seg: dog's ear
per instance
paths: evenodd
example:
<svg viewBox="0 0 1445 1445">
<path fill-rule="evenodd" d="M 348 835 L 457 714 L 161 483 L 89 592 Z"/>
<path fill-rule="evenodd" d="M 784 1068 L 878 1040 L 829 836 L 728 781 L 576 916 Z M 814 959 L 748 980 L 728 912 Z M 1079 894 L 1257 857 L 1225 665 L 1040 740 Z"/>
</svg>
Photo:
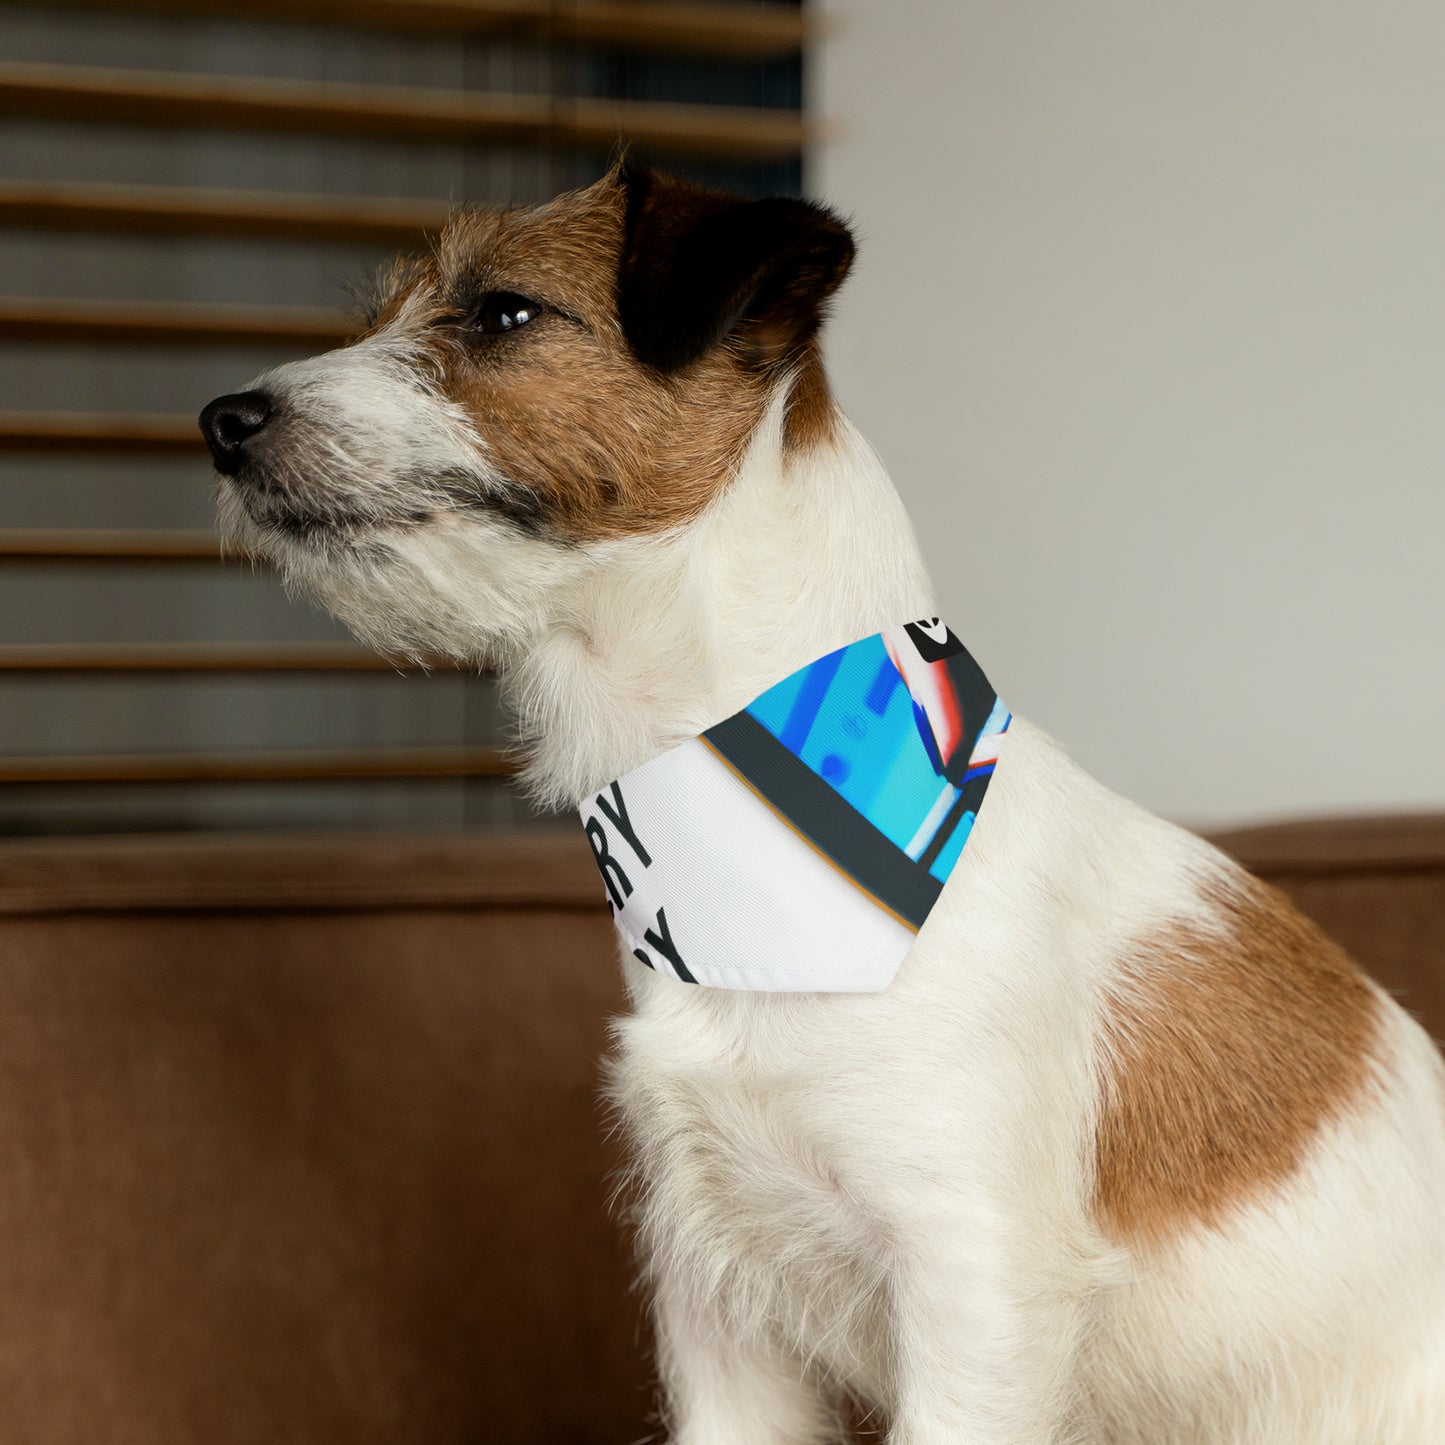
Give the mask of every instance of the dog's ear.
<svg viewBox="0 0 1445 1445">
<path fill-rule="evenodd" d="M 751 201 L 704 189 L 624 160 L 615 173 L 626 195 L 625 226 L 618 284 L 619 316 L 626 339 L 638 360 L 666 374 L 688 365 L 728 337 L 736 337 L 748 358 L 760 364 L 783 363 L 798 355 L 822 321 L 827 300 L 844 279 L 854 256 L 854 242 L 844 222 L 824 207 L 785 197 Z"/>
</svg>

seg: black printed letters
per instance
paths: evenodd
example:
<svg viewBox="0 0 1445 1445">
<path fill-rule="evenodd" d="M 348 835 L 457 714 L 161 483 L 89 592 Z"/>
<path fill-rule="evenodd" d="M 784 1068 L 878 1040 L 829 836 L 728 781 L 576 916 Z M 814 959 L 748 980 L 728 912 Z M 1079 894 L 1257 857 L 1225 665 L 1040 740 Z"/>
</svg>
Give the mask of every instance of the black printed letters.
<svg viewBox="0 0 1445 1445">
<path fill-rule="evenodd" d="M 634 827 L 619 785 L 614 781 L 606 793 L 598 794 L 594 802 L 601 815 L 585 818 L 584 829 L 609 897 L 609 909 L 615 914 L 622 910 L 633 893 L 633 884 L 619 855 L 623 843 L 644 870 L 652 866 L 652 856 Z M 642 938 L 647 945 L 668 960 L 678 979 L 695 983 L 675 942 L 663 907 L 658 907 L 654 924 L 645 927 Z M 656 968 L 652 958 L 642 948 L 636 948 L 633 955 L 649 967 Z"/>
<path fill-rule="evenodd" d="M 608 846 L 608 837 L 604 826 L 595 818 L 589 818 L 585 825 L 585 831 L 600 873 L 610 896 L 609 907 L 615 911 L 623 906 L 625 899 L 632 894 L 632 884 L 620 865 L 610 852 Z"/>
<path fill-rule="evenodd" d="M 651 857 L 640 841 L 632 825 L 618 784 L 615 782 L 610 785 L 613 801 L 610 805 L 605 796 L 599 794 L 596 800 L 598 806 L 623 834 L 644 867 L 651 866 Z"/>
</svg>

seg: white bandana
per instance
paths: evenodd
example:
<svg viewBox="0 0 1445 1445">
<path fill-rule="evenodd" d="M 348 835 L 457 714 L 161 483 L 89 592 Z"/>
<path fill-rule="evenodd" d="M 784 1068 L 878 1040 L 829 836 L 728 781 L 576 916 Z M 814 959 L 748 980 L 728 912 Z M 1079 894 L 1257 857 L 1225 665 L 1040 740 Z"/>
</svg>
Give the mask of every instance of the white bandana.
<svg viewBox="0 0 1445 1445">
<path fill-rule="evenodd" d="M 742 711 L 614 781 L 580 811 L 607 892 L 609 909 L 628 949 L 646 965 L 687 983 L 742 990 L 872 992 L 889 986 L 960 856 L 986 792 L 1011 715 L 968 652 L 941 620 L 930 619 L 886 630 L 820 658 L 763 693 Z"/>
</svg>

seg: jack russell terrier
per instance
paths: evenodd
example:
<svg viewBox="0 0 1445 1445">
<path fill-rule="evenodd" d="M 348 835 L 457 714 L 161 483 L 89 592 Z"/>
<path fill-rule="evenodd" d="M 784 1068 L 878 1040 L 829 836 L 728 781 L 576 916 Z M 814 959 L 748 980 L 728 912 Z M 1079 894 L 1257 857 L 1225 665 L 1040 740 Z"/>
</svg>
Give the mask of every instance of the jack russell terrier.
<svg viewBox="0 0 1445 1445">
<path fill-rule="evenodd" d="M 545 803 L 580 807 L 618 925 L 633 1013 L 618 1023 L 611 1089 L 635 1152 L 640 1245 L 653 1298 L 667 1424 L 676 1445 L 822 1445 L 861 1401 L 898 1445 L 1422 1445 L 1445 1441 L 1445 1067 L 1427 1035 L 1290 904 L 1206 843 L 1108 793 L 1038 730 L 1011 718 L 937 611 L 913 531 L 879 459 L 832 403 L 817 333 L 855 248 L 837 215 L 797 199 L 740 200 L 623 161 L 596 185 L 531 209 L 458 213 L 432 254 L 390 272 L 359 341 L 272 371 L 201 414 L 218 473 L 223 530 L 388 653 L 492 665 L 519 722 L 528 784 Z"/>
</svg>

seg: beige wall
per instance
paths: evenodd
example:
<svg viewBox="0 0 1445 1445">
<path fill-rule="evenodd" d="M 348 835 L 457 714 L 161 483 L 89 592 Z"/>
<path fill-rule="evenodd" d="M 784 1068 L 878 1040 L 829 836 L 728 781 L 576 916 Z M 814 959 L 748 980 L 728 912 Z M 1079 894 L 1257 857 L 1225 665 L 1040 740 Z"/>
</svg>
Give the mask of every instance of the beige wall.
<svg viewBox="0 0 1445 1445">
<path fill-rule="evenodd" d="M 836 29 L 815 70 L 812 101 L 841 127 L 810 173 L 814 189 L 854 217 L 864 248 L 832 327 L 830 357 L 841 399 L 885 456 L 920 528 L 948 612 L 1006 697 L 1110 785 L 1169 815 L 1198 822 L 1445 805 L 1445 5 L 1381 0 L 1166 4 L 1104 0 L 832 0 Z"/>
</svg>

